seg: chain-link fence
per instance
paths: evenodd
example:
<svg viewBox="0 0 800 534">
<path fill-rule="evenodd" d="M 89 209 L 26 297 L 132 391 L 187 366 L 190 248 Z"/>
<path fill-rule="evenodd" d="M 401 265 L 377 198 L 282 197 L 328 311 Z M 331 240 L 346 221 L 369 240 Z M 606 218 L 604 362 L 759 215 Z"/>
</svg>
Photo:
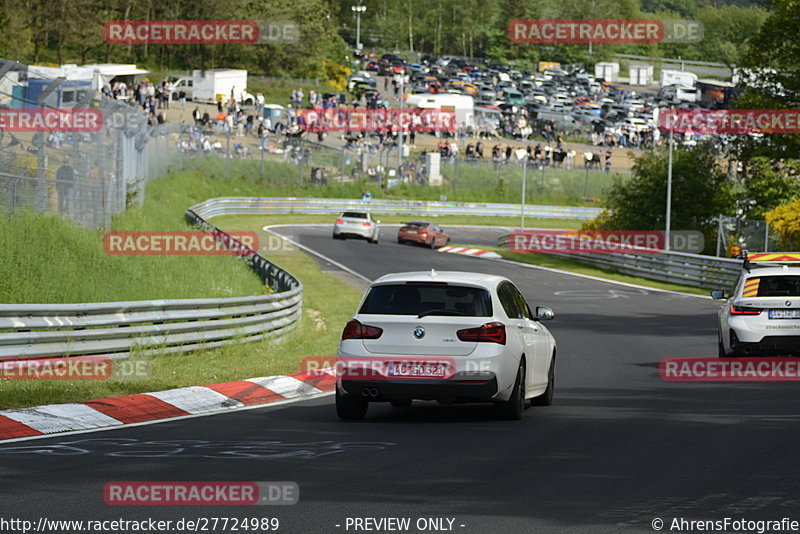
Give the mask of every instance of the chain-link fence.
<svg viewBox="0 0 800 534">
<path fill-rule="evenodd" d="M 145 183 L 163 174 L 178 152 L 170 148 L 170 128 L 159 120 L 155 113 L 146 114 L 143 108 L 124 99 L 112 98 L 102 92 L 103 77 L 90 75 L 87 79 L 72 80 L 70 74 L 60 75 L 59 70 L 28 66 L 14 61 L 0 59 L 0 138 L 0 213 L 32 211 L 57 215 L 68 218 L 87 228 L 110 228 L 112 215 L 122 213 L 131 202 L 142 202 Z"/>
<path fill-rule="evenodd" d="M 751 252 L 773 252 L 781 250 L 780 237 L 776 232 L 772 231 L 766 221 L 760 220 L 750 220 L 740 217 L 731 217 L 719 216 L 718 221 L 716 251 L 716 256 L 730 257 L 732 247 L 738 247 L 742 250 L 747 250 Z"/>
</svg>

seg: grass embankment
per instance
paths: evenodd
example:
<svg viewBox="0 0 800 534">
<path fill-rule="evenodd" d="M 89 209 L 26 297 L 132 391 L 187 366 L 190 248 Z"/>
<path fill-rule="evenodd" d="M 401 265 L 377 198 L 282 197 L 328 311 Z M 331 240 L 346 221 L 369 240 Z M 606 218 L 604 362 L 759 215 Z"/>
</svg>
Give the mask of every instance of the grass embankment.
<svg viewBox="0 0 800 534">
<path fill-rule="evenodd" d="M 39 216 L 27 215 L 0 220 L 4 249 L 0 265 L 0 299 L 4 302 L 78 302 L 196 297 L 227 297 L 264 293 L 260 281 L 244 263 L 230 256 L 106 256 L 102 247 L 102 234 L 81 229 L 62 220 Z M 79 401 L 97 398 L 219 382 L 298 371 L 302 357 L 332 355 L 335 351 L 342 327 L 357 305 L 361 292 L 320 271 L 313 260 L 291 247 L 287 250 L 271 251 L 267 256 L 299 278 L 304 284 L 304 315 L 297 332 L 278 345 L 267 341 L 234 345 L 182 354 L 161 355 L 150 359 L 151 377 L 137 380 L 69 381 L 0 381 L 0 409 Z M 263 195 L 263 185 L 239 178 L 229 179 L 203 173 L 180 172 L 149 184 L 144 207 L 134 209 L 115 220 L 113 230 L 191 230 L 183 216 L 184 208 L 211 197 L 229 195 Z"/>
<path fill-rule="evenodd" d="M 301 179 L 301 168 L 294 164 L 266 159 L 264 163 L 264 179 L 261 175 L 261 163 L 259 159 L 247 160 L 236 160 L 231 162 L 231 174 L 243 177 L 249 181 L 262 183 L 264 187 L 257 196 L 323 197 L 328 198 L 360 198 L 364 190 L 369 190 L 374 199 L 405 199 L 438 201 L 444 198 L 448 202 L 520 203 L 522 186 L 522 168 L 516 165 L 501 165 L 498 172 L 492 165 L 442 165 L 442 172 L 445 179 L 445 185 L 437 187 L 406 183 L 390 188 L 380 189 L 376 181 L 332 182 L 325 185 L 311 183 L 311 167 L 327 165 L 314 163 L 303 166 Z M 587 176 L 584 170 L 546 169 L 544 174 L 531 166 L 527 171 L 526 204 L 601 207 L 595 200 L 618 176 L 592 170 Z M 205 173 L 227 174 L 225 159 L 208 157 L 185 161 L 188 168 L 202 169 Z M 351 167 L 356 155 L 351 155 Z M 332 169 L 338 169 L 337 164 L 332 164 Z M 622 179 L 626 179 L 627 175 L 618 175 Z"/>
</svg>

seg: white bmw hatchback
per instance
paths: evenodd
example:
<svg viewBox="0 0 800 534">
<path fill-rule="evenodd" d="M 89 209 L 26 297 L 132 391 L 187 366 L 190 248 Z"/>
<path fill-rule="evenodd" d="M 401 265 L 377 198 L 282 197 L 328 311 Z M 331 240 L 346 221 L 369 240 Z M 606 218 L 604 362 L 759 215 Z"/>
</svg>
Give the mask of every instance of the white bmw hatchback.
<svg viewBox="0 0 800 534">
<path fill-rule="evenodd" d="M 429 271 L 388 274 L 374 281 L 363 297 L 357 313 L 345 326 L 337 353 L 336 408 L 341 419 L 360 419 L 364 417 L 371 402 L 389 402 L 396 406 L 409 406 L 414 399 L 439 401 L 443 403 L 478 402 L 494 402 L 504 418 L 521 419 L 528 398 L 534 405 L 550 405 L 554 395 L 556 342 L 542 322 L 554 318 L 551 308 L 539 306 L 532 312 L 519 290 L 508 278 L 478 273 Z"/>
</svg>

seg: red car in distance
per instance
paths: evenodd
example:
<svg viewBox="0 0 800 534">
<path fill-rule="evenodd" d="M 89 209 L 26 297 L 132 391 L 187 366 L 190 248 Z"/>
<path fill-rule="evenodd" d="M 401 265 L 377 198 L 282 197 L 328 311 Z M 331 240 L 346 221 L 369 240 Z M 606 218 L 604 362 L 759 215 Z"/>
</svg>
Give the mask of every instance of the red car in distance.
<svg viewBox="0 0 800 534">
<path fill-rule="evenodd" d="M 417 243 L 425 245 L 431 248 L 435 248 L 447 245 L 451 238 L 436 224 L 428 222 L 416 221 L 411 221 L 402 226 L 399 230 L 397 240 L 399 244 L 412 243 Z"/>
</svg>

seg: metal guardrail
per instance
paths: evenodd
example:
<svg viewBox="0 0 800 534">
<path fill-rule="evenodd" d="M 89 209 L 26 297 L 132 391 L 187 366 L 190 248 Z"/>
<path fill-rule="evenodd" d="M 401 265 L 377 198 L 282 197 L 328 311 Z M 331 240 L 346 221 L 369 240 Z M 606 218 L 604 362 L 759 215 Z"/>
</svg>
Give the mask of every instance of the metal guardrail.
<svg viewBox="0 0 800 534">
<path fill-rule="evenodd" d="M 283 337 L 297 326 L 302 312 L 303 286 L 296 278 L 255 252 L 243 257 L 274 292 L 266 295 L 232 298 L 162 300 L 73 304 L 40 304 L 0 305 L 0 361 L 68 356 L 105 355 L 114 358 L 126 358 L 130 356 L 180 352 L 216 347 L 231 342 L 244 342 Z M 228 246 L 243 248 L 242 244 L 206 221 L 202 209 L 186 211 L 188 219 L 204 230 L 217 232 L 216 236 Z"/>
<path fill-rule="evenodd" d="M 650 279 L 710 289 L 728 289 L 733 286 L 742 268 L 742 262 L 739 260 L 678 252 L 661 252 L 653 254 L 554 254 L 555 256 L 572 259 L 599 267 Z M 498 246 L 507 247 L 509 235 L 498 238 Z"/>
<path fill-rule="evenodd" d="M 522 207 L 518 204 L 485 203 L 434 201 L 387 200 L 378 199 L 364 200 L 317 198 L 293 198 L 220 197 L 208 200 L 192 208 L 208 217 L 223 215 L 306 214 L 336 214 L 348 210 L 362 210 L 377 214 L 397 214 L 415 216 L 469 215 L 474 216 L 504 216 L 521 217 Z M 524 210 L 526 217 L 541 218 L 592 219 L 603 211 L 599 208 L 557 206 L 525 205 Z"/>
</svg>

